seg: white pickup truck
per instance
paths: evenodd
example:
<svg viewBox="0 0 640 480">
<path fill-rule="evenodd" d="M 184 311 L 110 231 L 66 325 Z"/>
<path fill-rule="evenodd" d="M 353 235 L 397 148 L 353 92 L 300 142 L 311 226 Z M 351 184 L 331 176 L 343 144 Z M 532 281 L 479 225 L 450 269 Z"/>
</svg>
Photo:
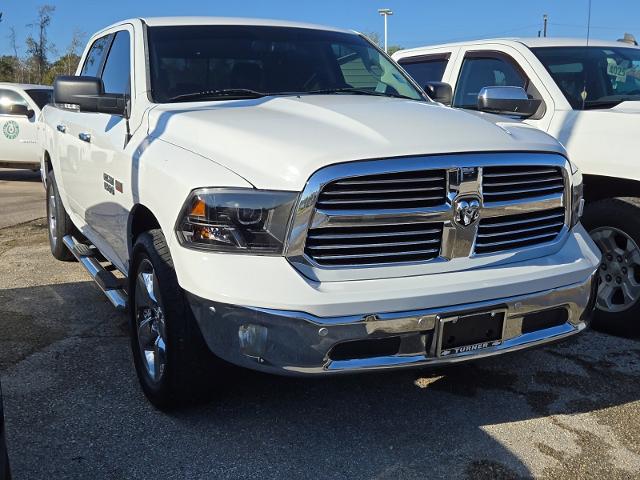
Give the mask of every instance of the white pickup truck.
<svg viewBox="0 0 640 480">
<path fill-rule="evenodd" d="M 596 314 L 593 320 L 599 327 L 619 331 L 639 331 L 640 320 L 640 134 L 640 48 L 626 43 L 590 40 L 558 38 L 532 38 L 528 39 L 493 39 L 423 47 L 397 52 L 394 57 L 420 85 L 435 93 L 444 104 L 459 108 L 505 114 L 523 119 L 528 124 L 549 133 L 563 144 L 584 175 L 586 207 L 583 222 L 603 254 Z"/>
<path fill-rule="evenodd" d="M 43 107 L 51 101 L 53 91 L 51 86 L 8 83 L 0 82 L 0 167 L 27 169 L 39 169 L 42 155 L 38 141 L 38 118 Z"/>
<path fill-rule="evenodd" d="M 116 307 L 129 307 L 133 355 L 139 380 L 147 397 L 160 408 L 173 405 L 202 383 L 200 375 L 223 368 L 222 360 L 253 369 L 288 375 L 330 374 L 443 364 L 523 349 L 572 336 L 587 327 L 601 255 L 579 221 L 582 204 L 582 177 L 558 142 L 545 133 L 516 122 L 490 119 L 435 104 L 379 49 L 358 33 L 309 25 L 265 20 L 210 18 L 149 18 L 126 20 L 96 33 L 90 40 L 76 76 L 56 78 L 53 105 L 45 106 L 43 147 L 51 250 L 58 260 L 79 259 Z"/>
</svg>

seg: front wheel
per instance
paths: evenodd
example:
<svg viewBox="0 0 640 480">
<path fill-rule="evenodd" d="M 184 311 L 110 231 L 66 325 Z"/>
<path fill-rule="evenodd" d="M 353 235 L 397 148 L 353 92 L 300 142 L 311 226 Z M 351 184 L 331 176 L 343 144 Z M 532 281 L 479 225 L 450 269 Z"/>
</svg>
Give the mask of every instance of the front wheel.
<svg viewBox="0 0 640 480">
<path fill-rule="evenodd" d="M 599 272 L 600 282 L 593 321 L 593 327 L 613 333 L 631 334 L 640 331 L 640 199 L 624 197 L 601 200 L 587 206 L 582 222 L 594 241 L 602 252 L 602 262 Z"/>
<path fill-rule="evenodd" d="M 76 259 L 63 242 L 63 237 L 74 232 L 74 227 L 61 201 L 53 171 L 50 171 L 47 176 L 46 201 L 46 208 L 48 227 L 48 235 L 51 251 L 54 258 L 63 261 L 73 261 Z"/>
<path fill-rule="evenodd" d="M 191 400 L 207 390 L 213 378 L 212 374 L 221 363 L 208 349 L 182 290 L 179 285 L 165 238 L 160 230 L 151 230 L 140 235 L 134 246 L 130 283 L 130 318 L 131 344 L 136 371 L 143 391 L 152 404 L 161 409 L 167 409 Z"/>
</svg>

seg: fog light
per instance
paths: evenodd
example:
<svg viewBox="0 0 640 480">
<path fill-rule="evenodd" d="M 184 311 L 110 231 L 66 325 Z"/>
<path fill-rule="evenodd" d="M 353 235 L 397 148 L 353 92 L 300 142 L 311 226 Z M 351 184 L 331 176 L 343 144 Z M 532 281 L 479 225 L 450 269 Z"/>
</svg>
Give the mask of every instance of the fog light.
<svg viewBox="0 0 640 480">
<path fill-rule="evenodd" d="M 268 333 L 267 328 L 259 325 L 251 324 L 240 326 L 238 333 L 240 349 L 243 354 L 251 357 L 262 358 L 266 350 Z"/>
</svg>

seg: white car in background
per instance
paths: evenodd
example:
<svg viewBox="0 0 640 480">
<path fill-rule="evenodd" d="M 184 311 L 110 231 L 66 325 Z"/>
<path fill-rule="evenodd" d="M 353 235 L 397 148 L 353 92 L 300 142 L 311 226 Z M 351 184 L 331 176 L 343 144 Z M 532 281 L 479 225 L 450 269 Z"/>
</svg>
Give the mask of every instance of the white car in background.
<svg viewBox="0 0 640 480">
<path fill-rule="evenodd" d="M 41 151 L 37 141 L 38 118 L 42 109 L 52 98 L 52 87 L 40 85 L 5 83 L 0 82 L 0 167 L 11 168 L 37 169 L 40 167 Z"/>
<path fill-rule="evenodd" d="M 436 101 L 458 108 L 501 114 L 522 119 L 525 123 L 551 134 L 566 147 L 570 157 L 583 172 L 586 204 L 583 223 L 604 254 L 600 277 L 601 281 L 594 322 L 607 329 L 621 331 L 640 328 L 640 132 L 640 48 L 623 42 L 592 40 L 562 38 L 531 38 L 527 39 L 490 39 L 416 48 L 398 52 L 393 56 Z"/>
</svg>

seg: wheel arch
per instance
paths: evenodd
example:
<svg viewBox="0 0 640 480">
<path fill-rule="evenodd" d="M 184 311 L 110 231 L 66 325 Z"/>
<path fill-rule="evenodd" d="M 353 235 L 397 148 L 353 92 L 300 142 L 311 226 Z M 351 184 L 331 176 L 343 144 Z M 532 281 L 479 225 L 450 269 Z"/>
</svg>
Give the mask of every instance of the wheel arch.
<svg viewBox="0 0 640 480">
<path fill-rule="evenodd" d="M 608 198 L 621 197 L 640 197 L 640 181 L 616 177 L 609 177 L 607 176 L 584 174 L 585 196 L 586 203 L 591 203 Z"/>
<path fill-rule="evenodd" d="M 127 225 L 127 238 L 129 258 L 131 262 L 133 251 L 133 247 L 139 235 L 152 229 L 162 229 L 158 219 L 155 215 L 149 208 L 142 204 L 134 205 L 129 214 Z"/>
<path fill-rule="evenodd" d="M 50 154 L 46 148 L 43 153 L 41 169 L 42 182 L 46 190 L 47 184 L 47 179 L 49 172 L 53 170 L 53 166 Z"/>
</svg>

